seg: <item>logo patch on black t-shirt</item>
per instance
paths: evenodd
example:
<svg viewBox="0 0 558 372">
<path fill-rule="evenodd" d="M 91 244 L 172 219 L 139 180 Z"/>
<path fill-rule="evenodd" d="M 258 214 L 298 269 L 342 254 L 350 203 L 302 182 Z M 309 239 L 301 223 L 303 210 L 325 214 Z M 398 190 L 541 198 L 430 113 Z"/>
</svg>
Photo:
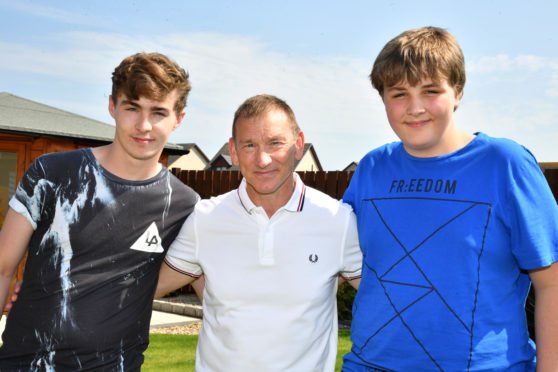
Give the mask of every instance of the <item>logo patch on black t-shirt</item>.
<svg viewBox="0 0 558 372">
<path fill-rule="evenodd" d="M 161 244 L 161 239 L 155 222 L 153 222 L 148 228 L 136 241 L 130 248 L 135 250 L 152 253 L 160 253 L 164 252 L 163 248 Z"/>
</svg>

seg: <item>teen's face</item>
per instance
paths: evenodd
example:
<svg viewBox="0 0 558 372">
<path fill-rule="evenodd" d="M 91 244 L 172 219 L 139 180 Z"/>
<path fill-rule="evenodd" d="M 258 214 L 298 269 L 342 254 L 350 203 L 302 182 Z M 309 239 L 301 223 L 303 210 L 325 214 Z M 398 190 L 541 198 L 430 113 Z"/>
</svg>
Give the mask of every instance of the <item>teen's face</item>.
<svg viewBox="0 0 558 372">
<path fill-rule="evenodd" d="M 410 86 L 406 81 L 391 87 L 386 88 L 383 95 L 383 99 L 389 123 L 395 133 L 401 140 L 407 152 L 414 156 L 421 157 L 430 157 L 443 155 L 455 151 L 455 143 L 457 139 L 457 130 L 454 124 L 453 114 L 458 105 L 462 94 L 457 94 L 453 88 L 446 79 L 442 79 L 438 82 L 434 82 L 430 79 L 424 79 L 414 86 Z"/>
<path fill-rule="evenodd" d="M 128 99 L 123 93 L 117 97 L 115 102 L 109 97 L 109 111 L 116 124 L 116 131 L 114 143 L 119 149 L 132 158 L 139 160 L 158 160 L 163 149 L 172 131 L 180 125 L 185 113 L 183 112 L 177 117 L 174 108 L 178 96 L 176 90 L 170 93 L 161 102 L 142 97 L 137 100 Z"/>
<path fill-rule="evenodd" d="M 257 205 L 262 198 L 276 197 L 282 200 L 288 200 L 292 194 L 294 187 L 293 174 L 295 159 L 301 159 L 304 145 L 304 136 L 301 131 L 295 136 L 288 118 L 283 111 L 273 109 L 255 118 L 241 118 L 237 120 L 235 133 L 236 139 L 229 139 L 229 147 L 233 163 L 238 166 L 247 183 L 247 191 L 253 202 Z"/>
</svg>

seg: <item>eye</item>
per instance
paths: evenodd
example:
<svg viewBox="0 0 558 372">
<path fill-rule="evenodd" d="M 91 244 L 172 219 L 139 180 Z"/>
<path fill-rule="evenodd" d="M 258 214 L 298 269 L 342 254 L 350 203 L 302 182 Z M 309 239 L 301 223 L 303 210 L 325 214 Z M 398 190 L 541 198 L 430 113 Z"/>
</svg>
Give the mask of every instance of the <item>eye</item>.
<svg viewBox="0 0 558 372">
<path fill-rule="evenodd" d="M 401 90 L 396 90 L 394 89 L 387 93 L 387 97 L 391 99 L 396 99 L 401 98 L 406 96 L 406 92 Z"/>
</svg>

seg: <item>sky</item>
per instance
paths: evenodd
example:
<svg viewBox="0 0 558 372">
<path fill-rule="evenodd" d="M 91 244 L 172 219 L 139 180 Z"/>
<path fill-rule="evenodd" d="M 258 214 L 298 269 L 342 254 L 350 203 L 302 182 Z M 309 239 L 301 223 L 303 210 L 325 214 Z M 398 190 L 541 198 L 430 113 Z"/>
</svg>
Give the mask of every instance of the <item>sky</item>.
<svg viewBox="0 0 558 372">
<path fill-rule="evenodd" d="M 381 144 L 398 140 L 389 127 L 381 99 L 369 82 L 368 76 L 375 58 L 385 43 L 405 30 L 431 25 L 445 28 L 456 37 L 465 55 L 467 76 L 463 99 L 455 115 L 456 126 L 469 132 L 483 132 L 493 136 L 510 138 L 527 147 L 540 162 L 558 162 L 558 21 L 558 1 L 417 1 L 331 0 L 233 1 L 218 0 L 134 1 L 121 0 L 57 1 L 0 0 L 0 92 L 6 92 L 111 124 L 113 120 L 108 113 L 108 101 L 111 88 L 111 73 L 124 57 L 141 51 L 165 53 L 189 71 L 192 86 L 183 123 L 171 136 L 170 141 L 176 143 L 195 143 L 210 159 L 229 138 L 234 111 L 247 98 L 260 93 L 273 94 L 285 100 L 293 109 L 307 142 L 312 143 L 324 170 L 340 170 Z"/>
</svg>

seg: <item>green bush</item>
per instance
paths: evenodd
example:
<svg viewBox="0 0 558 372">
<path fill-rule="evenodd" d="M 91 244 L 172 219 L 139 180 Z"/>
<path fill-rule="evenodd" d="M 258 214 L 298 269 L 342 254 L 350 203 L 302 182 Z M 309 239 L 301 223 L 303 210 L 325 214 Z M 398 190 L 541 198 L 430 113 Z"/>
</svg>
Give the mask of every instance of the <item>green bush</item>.
<svg viewBox="0 0 558 372">
<path fill-rule="evenodd" d="M 342 320 L 346 320 L 348 321 L 352 320 L 352 307 L 354 298 L 356 294 L 356 290 L 346 282 L 343 282 L 339 287 L 337 294 L 337 298 L 338 318 Z"/>
<path fill-rule="evenodd" d="M 531 287 L 531 288 L 526 301 L 525 308 L 528 328 L 531 339 L 535 340 L 535 335 L 536 337 L 535 330 L 534 318 L 535 306 L 535 293 L 533 287 Z"/>
</svg>

